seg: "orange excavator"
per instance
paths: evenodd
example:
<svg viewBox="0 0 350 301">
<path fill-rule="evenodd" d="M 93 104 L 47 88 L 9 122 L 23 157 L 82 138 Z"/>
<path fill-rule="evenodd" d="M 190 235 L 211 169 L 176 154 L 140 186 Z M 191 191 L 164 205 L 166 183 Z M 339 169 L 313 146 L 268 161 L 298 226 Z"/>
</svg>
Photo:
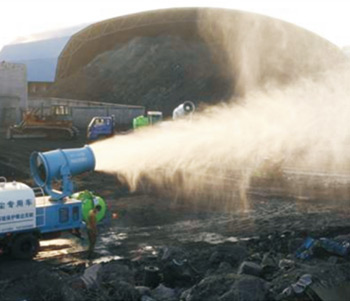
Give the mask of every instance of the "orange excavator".
<svg viewBox="0 0 350 301">
<path fill-rule="evenodd" d="M 10 126 L 7 131 L 6 138 L 9 139 L 34 138 L 59 139 L 73 139 L 77 137 L 79 132 L 77 128 L 73 126 L 72 116 L 70 108 L 68 106 L 56 105 L 49 108 L 37 108 L 26 111 L 23 115 L 23 119 L 18 125 Z"/>
</svg>

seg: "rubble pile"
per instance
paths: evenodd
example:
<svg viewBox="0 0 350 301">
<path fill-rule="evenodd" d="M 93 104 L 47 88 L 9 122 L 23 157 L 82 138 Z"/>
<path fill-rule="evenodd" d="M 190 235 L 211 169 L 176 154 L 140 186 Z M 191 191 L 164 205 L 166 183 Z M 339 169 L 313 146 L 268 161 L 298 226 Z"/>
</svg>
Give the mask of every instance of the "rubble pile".
<svg viewBox="0 0 350 301">
<path fill-rule="evenodd" d="M 17 281 L 26 284 L 20 289 L 26 300 L 115 300 L 170 301 L 181 300 L 185 301 L 240 300 L 348 300 L 350 277 L 350 235 L 337 236 L 327 240 L 332 244 L 333 249 L 325 248 L 325 244 L 314 244 L 310 247 L 309 240 L 321 241 L 325 238 L 304 238 L 301 233 L 285 232 L 271 234 L 265 237 L 259 237 L 237 242 L 227 242 L 217 245 L 212 245 L 205 243 L 192 243 L 176 246 L 148 247 L 142 252 L 136 252 L 128 258 L 106 262 L 91 261 L 87 264 L 67 264 L 56 267 L 43 266 L 36 272 L 24 279 L 15 279 L 7 284 L 7 292 L 11 291 L 11 285 Z M 306 258 L 299 255 L 308 250 L 311 255 Z M 342 245 L 342 253 L 337 252 Z"/>
</svg>

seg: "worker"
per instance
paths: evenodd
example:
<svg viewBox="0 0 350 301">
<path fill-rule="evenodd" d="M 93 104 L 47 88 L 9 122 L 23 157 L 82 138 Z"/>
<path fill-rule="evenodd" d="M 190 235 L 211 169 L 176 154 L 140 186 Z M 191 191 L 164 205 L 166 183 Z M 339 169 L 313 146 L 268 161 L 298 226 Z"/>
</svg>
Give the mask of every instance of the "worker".
<svg viewBox="0 0 350 301">
<path fill-rule="evenodd" d="M 88 254 L 88 258 L 91 259 L 93 255 L 94 249 L 96 243 L 97 235 L 97 215 L 101 210 L 101 206 L 99 205 L 95 205 L 89 212 L 88 216 L 87 227 L 89 243 Z"/>
</svg>

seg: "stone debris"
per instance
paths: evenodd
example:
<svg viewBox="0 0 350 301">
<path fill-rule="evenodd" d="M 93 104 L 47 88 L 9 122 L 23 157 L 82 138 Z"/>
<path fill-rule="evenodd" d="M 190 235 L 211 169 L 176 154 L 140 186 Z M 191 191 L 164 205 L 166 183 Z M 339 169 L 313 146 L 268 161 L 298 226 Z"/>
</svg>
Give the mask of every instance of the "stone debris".
<svg viewBox="0 0 350 301">
<path fill-rule="evenodd" d="M 3 300 L 11 300 L 12 287 L 17 288 L 16 295 L 20 294 L 25 300 L 60 300 L 64 301 L 93 300 L 176 301 L 205 301 L 218 300 L 222 301 L 239 300 L 295 300 L 326 301 L 335 296 L 340 300 L 348 300 L 348 292 L 347 285 L 350 280 L 350 256 L 342 256 L 327 252 L 315 252 L 307 260 L 298 258 L 298 253 L 290 253 L 282 246 L 288 243 L 282 235 L 271 234 L 267 236 L 239 242 L 226 242 L 218 245 L 202 244 L 193 244 L 174 247 L 168 246 L 153 247 L 153 257 L 146 253 L 137 254 L 133 257 L 94 264 L 89 266 L 65 264 L 54 268 L 44 264 L 39 271 L 23 277 L 28 282 L 19 289 L 18 280 L 9 278 L 4 285 L 6 292 L 4 296 L 4 289 L 0 291 Z M 155 274 L 158 280 L 154 283 L 144 275 L 151 271 L 152 278 Z M 295 240 L 299 234 L 295 233 L 288 238 Z M 269 241 L 270 249 L 263 243 Z"/>
</svg>

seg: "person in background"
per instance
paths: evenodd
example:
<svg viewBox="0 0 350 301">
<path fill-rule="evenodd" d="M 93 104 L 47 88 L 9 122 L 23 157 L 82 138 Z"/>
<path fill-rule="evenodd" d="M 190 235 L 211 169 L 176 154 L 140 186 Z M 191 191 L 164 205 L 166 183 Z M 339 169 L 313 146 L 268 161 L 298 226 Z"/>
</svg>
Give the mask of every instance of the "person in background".
<svg viewBox="0 0 350 301">
<path fill-rule="evenodd" d="M 88 238 L 89 240 L 88 257 L 90 259 L 92 258 L 97 238 L 97 215 L 101 210 L 101 206 L 99 205 L 95 205 L 89 212 L 87 226 Z"/>
</svg>

